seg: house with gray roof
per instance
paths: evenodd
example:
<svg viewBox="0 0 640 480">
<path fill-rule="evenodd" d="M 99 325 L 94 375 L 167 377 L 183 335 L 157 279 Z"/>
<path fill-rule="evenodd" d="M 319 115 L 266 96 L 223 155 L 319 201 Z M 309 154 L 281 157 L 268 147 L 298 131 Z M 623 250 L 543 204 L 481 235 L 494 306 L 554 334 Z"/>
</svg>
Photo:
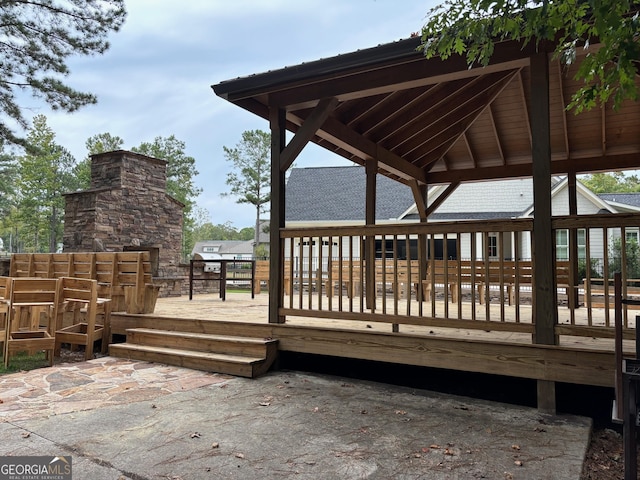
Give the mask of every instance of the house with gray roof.
<svg viewBox="0 0 640 480">
<path fill-rule="evenodd" d="M 286 227 L 313 227 L 335 225 L 361 225 L 365 223 L 365 194 L 366 178 L 365 169 L 359 166 L 334 167 L 293 168 L 288 179 L 286 202 Z M 533 216 L 533 182 L 531 178 L 512 179 L 461 184 L 429 217 L 429 222 L 464 221 L 528 218 Z M 419 217 L 411 190 L 408 186 L 383 176 L 377 175 L 377 188 L 376 223 L 419 222 Z M 640 194 L 606 194 L 596 195 L 581 183 L 577 181 L 577 211 L 579 215 L 606 213 L 640 212 Z M 569 215 L 569 193 L 567 177 L 553 177 L 552 182 L 552 216 Z M 520 259 L 531 259 L 531 240 L 529 232 L 524 232 L 520 238 L 504 237 L 501 250 L 505 258 L 514 258 L 516 240 Z M 556 233 L 556 254 L 559 259 L 567 259 L 569 254 L 568 231 L 559 229 Z M 591 258 L 602 256 L 604 249 L 602 236 L 590 235 L 589 240 Z M 446 190 L 446 185 L 437 185 L 429 188 L 427 205 L 432 204 Z M 461 237 L 460 253 L 465 259 L 471 256 L 471 237 Z M 586 231 L 578 231 L 578 253 L 584 255 L 586 244 Z M 497 234 L 488 234 L 489 251 L 497 255 Z M 627 239 L 640 241 L 638 229 L 629 228 L 625 233 Z M 457 252 L 457 240 L 447 238 L 447 252 Z M 476 237 L 476 252 L 483 252 L 482 235 Z M 436 242 L 436 258 L 442 251 L 442 240 Z M 620 232 L 610 232 L 609 239 L 616 238 Z M 379 255 L 383 247 L 380 243 L 376 248 Z"/>
</svg>

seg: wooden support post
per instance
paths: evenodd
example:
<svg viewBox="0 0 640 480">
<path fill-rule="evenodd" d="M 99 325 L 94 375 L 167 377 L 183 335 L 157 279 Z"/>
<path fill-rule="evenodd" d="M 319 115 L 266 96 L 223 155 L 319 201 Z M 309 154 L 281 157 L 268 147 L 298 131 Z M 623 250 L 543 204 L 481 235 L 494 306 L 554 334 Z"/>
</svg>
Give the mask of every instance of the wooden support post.
<svg viewBox="0 0 640 480">
<path fill-rule="evenodd" d="M 575 227 L 569 230 L 569 244 L 570 248 L 569 253 L 570 269 L 569 273 L 570 289 L 568 298 L 569 306 L 575 308 L 580 307 L 579 297 L 577 288 L 581 281 L 578 277 L 578 268 L 579 264 L 578 251 L 578 231 Z M 576 172 L 572 171 L 568 173 L 569 215 L 577 215 L 577 187 Z"/>
<path fill-rule="evenodd" d="M 530 118 L 532 138 L 532 147 L 534 211 L 533 231 L 534 279 L 533 303 L 535 327 L 535 344 L 557 344 L 555 329 L 557 322 L 557 296 L 555 280 L 555 254 L 553 246 L 553 232 L 551 222 L 551 156 L 550 133 L 549 84 L 549 62 L 547 53 L 543 51 L 530 57 L 531 93 Z M 538 380 L 538 408 L 546 412 L 555 411 L 555 388 L 550 381 Z"/>
<path fill-rule="evenodd" d="M 365 225 L 370 226 L 375 225 L 376 205 L 377 163 L 377 159 L 372 159 L 366 161 L 366 194 L 365 217 Z M 365 273 L 366 277 L 366 304 L 368 309 L 375 309 L 376 288 L 375 279 L 375 236 L 371 236 L 367 235 L 365 251 L 366 253 Z"/>
<path fill-rule="evenodd" d="M 283 271 L 284 267 L 284 244 L 280 238 L 280 229 L 285 227 L 285 177 L 286 167 L 281 169 L 281 154 L 285 147 L 286 141 L 286 125 L 285 110 L 273 108 L 270 111 L 271 147 L 271 194 L 270 227 L 270 260 L 269 283 L 269 323 L 284 323 L 285 319 L 279 312 L 283 305 L 284 285 Z"/>
<path fill-rule="evenodd" d="M 537 407 L 539 411 L 543 413 L 555 415 L 556 411 L 556 400 L 555 382 L 551 381 L 539 380 L 537 382 Z"/>
<path fill-rule="evenodd" d="M 424 295 L 423 282 L 426 278 L 427 274 L 427 264 L 428 260 L 427 255 L 427 236 L 421 233 L 418 237 L 418 266 L 419 270 L 418 275 L 419 280 L 416 289 L 416 297 L 421 309 Z M 411 185 L 414 198 L 419 215 L 421 225 L 428 223 L 428 189 L 427 185 L 419 185 L 416 180 Z M 411 261 L 410 251 L 407 260 Z"/>
</svg>

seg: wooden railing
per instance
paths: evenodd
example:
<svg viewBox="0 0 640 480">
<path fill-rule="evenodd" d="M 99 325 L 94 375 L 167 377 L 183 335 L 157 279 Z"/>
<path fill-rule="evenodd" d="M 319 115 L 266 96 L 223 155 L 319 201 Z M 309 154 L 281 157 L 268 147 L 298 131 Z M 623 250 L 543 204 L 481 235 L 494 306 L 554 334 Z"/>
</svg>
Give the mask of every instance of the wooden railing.
<svg viewBox="0 0 640 480">
<path fill-rule="evenodd" d="M 285 293 L 278 310 L 281 317 L 297 317 L 386 323 L 396 332 L 401 326 L 451 328 L 509 332 L 531 335 L 535 332 L 532 302 L 536 256 L 531 253 L 532 218 L 500 221 L 384 225 L 368 226 L 282 229 L 280 235 L 285 260 L 282 275 Z M 613 263 L 621 269 L 625 295 L 640 293 L 640 274 L 640 253 L 636 242 L 629 241 L 640 225 L 640 214 L 553 217 L 552 231 L 566 230 L 568 234 L 557 238 L 569 238 L 569 245 L 556 245 L 555 276 L 558 321 L 555 332 L 559 335 L 613 337 Z M 631 337 L 635 324 L 625 308 L 624 323 L 627 337 Z"/>
</svg>

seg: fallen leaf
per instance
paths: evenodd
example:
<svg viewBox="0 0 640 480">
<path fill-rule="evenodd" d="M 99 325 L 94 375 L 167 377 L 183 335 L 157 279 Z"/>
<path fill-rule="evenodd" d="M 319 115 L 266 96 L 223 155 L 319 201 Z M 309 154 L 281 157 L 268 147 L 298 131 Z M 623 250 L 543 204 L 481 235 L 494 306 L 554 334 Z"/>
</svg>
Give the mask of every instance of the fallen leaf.
<svg viewBox="0 0 640 480">
<path fill-rule="evenodd" d="M 152 404 L 151 407 L 152 409 L 156 409 L 158 407 L 154 404 Z"/>
<path fill-rule="evenodd" d="M 23 432 L 22 434 L 22 438 L 29 438 L 30 436 L 30 432 Z"/>
<path fill-rule="evenodd" d="M 395 413 L 399 415 L 406 415 L 407 412 L 403 410 L 396 410 Z"/>
<path fill-rule="evenodd" d="M 315 407 L 313 410 L 314 413 L 317 413 L 319 411 L 319 407 Z"/>
<path fill-rule="evenodd" d="M 243 453 L 237 453 L 236 452 L 235 457 L 240 459 L 244 459 L 245 457 Z"/>
<path fill-rule="evenodd" d="M 514 463 L 515 465 L 520 467 L 523 466 L 523 462 L 519 460 L 516 460 Z"/>
<path fill-rule="evenodd" d="M 518 451 L 520 450 L 520 446 L 515 444 L 511 446 L 512 449 Z"/>
<path fill-rule="evenodd" d="M 448 448 L 447 447 L 444 451 L 444 455 L 448 455 L 451 456 L 455 455 L 454 451 Z"/>
<path fill-rule="evenodd" d="M 440 446 L 436 444 L 433 444 L 429 446 L 431 447 L 429 448 L 434 449 L 440 449 Z"/>
<path fill-rule="evenodd" d="M 201 438 L 201 434 L 197 432 L 195 432 L 190 435 L 190 438 Z"/>
<path fill-rule="evenodd" d="M 364 415 L 366 415 L 368 413 L 367 410 L 363 409 L 360 413 Z"/>
<path fill-rule="evenodd" d="M 260 402 L 259 405 L 262 406 L 266 407 L 272 405 L 268 402 Z"/>
<path fill-rule="evenodd" d="M 215 443 L 212 443 L 211 447 L 212 449 L 216 449 L 219 448 L 219 443 L 217 442 L 213 442 Z"/>
</svg>

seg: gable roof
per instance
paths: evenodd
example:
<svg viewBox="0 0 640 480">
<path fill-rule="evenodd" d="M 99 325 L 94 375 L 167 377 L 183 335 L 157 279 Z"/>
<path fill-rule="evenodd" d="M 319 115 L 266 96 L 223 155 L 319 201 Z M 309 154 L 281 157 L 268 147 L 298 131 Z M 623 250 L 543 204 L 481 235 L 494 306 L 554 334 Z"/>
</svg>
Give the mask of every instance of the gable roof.
<svg viewBox="0 0 640 480">
<path fill-rule="evenodd" d="M 602 194 L 597 194 L 600 198 L 608 203 L 623 204 L 627 206 L 631 206 L 640 208 L 640 193 L 604 193 Z"/>
<path fill-rule="evenodd" d="M 195 244 L 192 250 L 192 254 L 215 253 L 220 255 L 229 254 L 253 254 L 253 241 L 222 240 L 209 240 L 207 241 L 200 241 Z M 219 247 L 216 252 L 203 252 L 204 247 L 215 247 Z"/>
<path fill-rule="evenodd" d="M 221 82 L 212 87 L 217 95 L 268 120 L 272 111 L 286 112 L 286 129 L 296 134 L 306 125 L 313 126 L 311 141 L 360 165 L 373 158 L 377 160 L 380 173 L 408 184 L 432 185 L 503 178 L 531 177 L 533 173 L 533 124 L 544 123 L 545 115 L 535 115 L 534 103 L 545 97 L 543 83 L 549 86 L 551 174 L 559 174 L 628 169 L 640 167 L 640 102 L 628 100 L 619 109 L 597 108 L 576 115 L 566 110 L 566 102 L 583 83 L 574 78 L 583 58 L 566 67 L 542 50 L 549 45 L 533 41 L 526 45 L 510 40 L 496 43 L 489 65 L 468 67 L 464 57 L 453 55 L 446 59 L 435 57 L 427 60 L 418 49 L 422 39 L 415 37 L 329 58 Z M 547 59 L 549 75 L 548 81 L 532 73 L 545 73 L 542 63 Z M 591 49 L 579 49 L 578 56 L 592 53 Z M 634 79 L 640 87 L 640 75 Z"/>
<path fill-rule="evenodd" d="M 366 178 L 365 168 L 357 166 L 339 167 L 292 168 L 287 182 L 286 197 L 286 221 L 346 221 L 363 220 L 365 216 Z M 377 187 L 376 220 L 398 219 L 414 202 L 410 187 L 377 174 Z"/>
</svg>

